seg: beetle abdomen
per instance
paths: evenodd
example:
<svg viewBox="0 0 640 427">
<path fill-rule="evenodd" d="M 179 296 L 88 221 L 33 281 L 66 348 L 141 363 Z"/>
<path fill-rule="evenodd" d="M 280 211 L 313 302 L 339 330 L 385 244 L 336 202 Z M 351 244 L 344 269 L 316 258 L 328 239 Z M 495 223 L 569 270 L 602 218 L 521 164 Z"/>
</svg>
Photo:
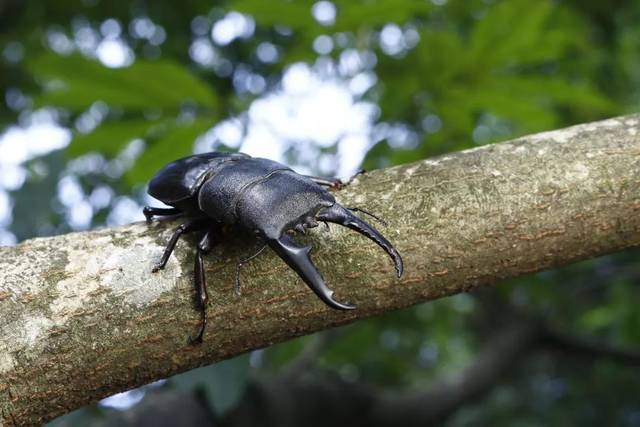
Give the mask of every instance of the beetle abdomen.
<svg viewBox="0 0 640 427">
<path fill-rule="evenodd" d="M 190 198 L 194 196 L 208 175 L 215 172 L 217 168 L 225 165 L 225 163 L 231 160 L 235 161 L 250 157 L 242 153 L 221 153 L 213 152 L 186 157 L 175 161 L 169 164 L 159 171 L 149 184 L 148 192 L 151 196 L 168 204 L 175 204 Z"/>
</svg>

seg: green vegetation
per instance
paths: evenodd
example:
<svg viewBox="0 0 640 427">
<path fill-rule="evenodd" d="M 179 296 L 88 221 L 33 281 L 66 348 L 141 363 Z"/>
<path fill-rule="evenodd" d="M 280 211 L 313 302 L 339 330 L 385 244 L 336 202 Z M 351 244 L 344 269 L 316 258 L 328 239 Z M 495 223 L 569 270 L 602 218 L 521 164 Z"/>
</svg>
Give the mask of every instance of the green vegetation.
<svg viewBox="0 0 640 427">
<path fill-rule="evenodd" d="M 26 179 L 18 185 L 3 184 L 3 169 L 10 170 L 0 157 L 0 195 L 9 190 L 14 220 L 6 227 L 18 240 L 118 222 L 117 212 L 143 201 L 144 184 L 161 165 L 192 152 L 199 136 L 208 149 L 233 150 L 240 146 L 234 138 L 206 137 L 218 122 L 230 119 L 243 139 L 259 124 L 249 111 L 261 101 L 282 92 L 282 79 L 294 64 L 305 64 L 320 80 L 340 84 L 356 106 L 369 106 L 365 134 L 370 144 L 363 162 L 365 168 L 384 167 L 526 134 L 637 111 L 640 101 L 640 3 L 631 1 L 449 0 L 337 0 L 333 1 L 227 0 L 214 7 L 204 1 L 115 2 L 78 0 L 25 3 L 11 0 L 0 4 L 0 88 L 6 101 L 0 105 L 0 130 L 37 123 L 42 114 L 73 133 L 67 149 L 30 157 L 20 165 Z M 282 375 L 305 354 L 314 354 L 303 372 L 310 382 L 329 377 L 388 388 L 429 387 L 438 379 L 470 365 L 495 334 L 518 318 L 541 319 L 565 335 L 588 337 L 619 349 L 640 348 L 640 253 L 636 250 L 518 279 L 484 291 L 440 300 L 314 336 L 302 338 L 170 380 L 163 388 L 196 391 L 218 412 L 232 411 L 253 379 Z M 447 426 L 478 425 L 640 425 L 640 376 L 635 368 L 597 354 L 548 351 L 541 344 L 528 349 L 477 401 L 464 403 L 447 420 Z M 271 128 L 272 135 L 283 142 L 286 161 L 320 173 L 336 173 L 338 148 L 347 144 L 340 134 L 334 141 L 296 140 Z M 97 423 L 114 416 L 112 410 L 95 406 L 56 421 L 57 425 Z M 124 55 L 117 68 L 107 67 L 95 57 L 102 42 L 119 42 L 114 55 Z M 60 180 L 82 190 L 76 198 L 62 197 Z M 85 222 L 73 217 L 79 203 L 85 203 Z M 309 159 L 329 158 L 329 169 Z"/>
</svg>

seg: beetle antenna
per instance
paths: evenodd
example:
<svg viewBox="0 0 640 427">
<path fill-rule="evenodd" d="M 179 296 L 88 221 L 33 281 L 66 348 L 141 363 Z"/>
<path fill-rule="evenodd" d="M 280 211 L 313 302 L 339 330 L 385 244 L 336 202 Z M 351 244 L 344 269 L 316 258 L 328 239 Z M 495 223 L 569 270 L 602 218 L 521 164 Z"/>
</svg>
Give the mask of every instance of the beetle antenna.
<svg viewBox="0 0 640 427">
<path fill-rule="evenodd" d="M 346 208 L 349 210 L 353 212 L 360 212 L 369 216 L 373 218 L 383 225 L 388 227 L 388 223 L 385 220 L 374 214 L 361 208 L 354 207 L 352 208 Z"/>
<path fill-rule="evenodd" d="M 356 231 L 372 240 L 380 246 L 392 259 L 394 263 L 398 277 L 401 277 L 403 270 L 403 262 L 401 256 L 388 240 L 381 235 L 376 229 L 366 222 L 355 215 L 350 211 L 337 203 L 331 206 L 320 210 L 317 215 L 317 220 L 336 223 L 344 226 Z"/>
<path fill-rule="evenodd" d="M 241 289 L 240 270 L 243 265 L 249 262 L 261 254 L 267 246 L 265 243 L 257 252 L 249 257 L 242 259 L 237 263 L 236 268 L 235 293 L 239 296 L 241 293 Z"/>
</svg>

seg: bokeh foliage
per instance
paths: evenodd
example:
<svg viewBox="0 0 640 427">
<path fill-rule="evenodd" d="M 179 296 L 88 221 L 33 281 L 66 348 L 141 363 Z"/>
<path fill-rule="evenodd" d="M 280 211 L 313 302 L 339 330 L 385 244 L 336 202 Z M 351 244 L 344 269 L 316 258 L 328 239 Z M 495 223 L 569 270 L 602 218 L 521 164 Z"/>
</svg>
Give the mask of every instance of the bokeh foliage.
<svg viewBox="0 0 640 427">
<path fill-rule="evenodd" d="M 122 194 L 140 202 L 145 181 L 163 164 L 193 151 L 194 141 L 223 119 L 236 118 L 248 129 L 247 110 L 254 102 L 279 89 L 282 77 L 292 64 L 305 63 L 322 76 L 348 82 L 365 75 L 373 84 L 353 98 L 376 106 L 370 129 L 371 146 L 363 163 L 368 169 L 418 160 L 432 155 L 637 110 L 640 98 L 640 34 L 636 24 L 640 9 L 638 2 L 506 0 L 490 1 L 337 0 L 333 1 L 229 0 L 215 5 L 202 1 L 116 2 L 68 0 L 25 4 L 19 1 L 0 2 L 0 87 L 6 94 L 19 89 L 22 101 L 0 105 L 0 128 L 16 122 L 28 124 L 30 111 L 47 106 L 59 124 L 72 130 L 74 136 L 66 150 L 30 160 L 25 184 L 13 192 L 14 220 L 10 229 L 20 238 L 68 231 L 71 227 L 56 193 L 56 180 L 72 176 L 87 195 L 107 186 L 114 191 L 109 203 L 95 208 L 91 226 L 103 225 Z M 545 319 L 568 333 L 593 336 L 620 347 L 640 347 L 640 268 L 637 250 L 527 277 L 472 295 L 461 295 L 344 327 L 317 356 L 309 377 L 329 375 L 391 387 L 426 386 L 436 379 L 468 364 L 497 329 L 510 322 L 513 311 Z M 544 424 L 640 425 L 640 376 L 630 368 L 599 360 L 574 362 L 537 351 L 527 355 L 479 404 L 462 407 L 449 424 L 536 425 Z M 249 376 L 277 374 L 318 338 L 306 337 L 259 352 L 228 364 L 169 382 L 168 386 L 200 388 L 220 411 L 234 404 L 221 401 L 211 382 L 240 396 Z M 136 58 L 124 68 L 107 68 L 79 46 L 66 53 L 54 43 L 63 34 L 72 46 L 83 33 L 101 38 L 100 27 L 110 18 L 122 24 L 121 38 Z M 210 42 L 211 27 L 234 11 L 244 14 L 254 27 L 226 44 Z M 146 17 L 166 34 L 162 42 L 135 34 L 134 20 Z M 188 53 L 197 40 L 207 40 L 215 56 L 213 62 L 201 63 Z M 266 61 L 257 54 L 262 45 L 275 48 L 275 60 Z M 98 412 L 95 408 L 74 414 L 86 423 Z M 248 91 L 247 80 L 258 76 L 263 85 Z M 126 153 L 137 138 L 145 142 L 132 156 Z M 217 141 L 215 148 L 230 149 Z M 355 67 L 340 67 L 351 60 Z"/>
</svg>

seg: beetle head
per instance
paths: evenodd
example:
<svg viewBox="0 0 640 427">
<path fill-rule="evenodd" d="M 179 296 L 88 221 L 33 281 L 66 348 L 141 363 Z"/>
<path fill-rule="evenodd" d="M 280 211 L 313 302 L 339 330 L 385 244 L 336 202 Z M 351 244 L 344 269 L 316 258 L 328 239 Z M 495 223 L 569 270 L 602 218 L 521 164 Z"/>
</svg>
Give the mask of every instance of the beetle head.
<svg viewBox="0 0 640 427">
<path fill-rule="evenodd" d="M 309 257 L 310 247 L 303 247 L 296 245 L 292 238 L 286 234 L 282 234 L 278 239 L 267 239 L 267 243 L 290 267 L 294 269 L 320 299 L 332 308 L 347 310 L 355 308 L 354 306 L 337 302 L 332 297 L 333 291 L 328 288 L 321 275 Z M 352 229 L 366 236 L 380 246 L 393 260 L 399 278 L 403 272 L 403 263 L 399 254 L 387 239 L 382 236 L 374 227 L 337 203 L 330 206 L 321 208 L 314 217 L 318 221 L 335 223 Z M 314 220 L 312 224 L 318 225 Z"/>
</svg>

